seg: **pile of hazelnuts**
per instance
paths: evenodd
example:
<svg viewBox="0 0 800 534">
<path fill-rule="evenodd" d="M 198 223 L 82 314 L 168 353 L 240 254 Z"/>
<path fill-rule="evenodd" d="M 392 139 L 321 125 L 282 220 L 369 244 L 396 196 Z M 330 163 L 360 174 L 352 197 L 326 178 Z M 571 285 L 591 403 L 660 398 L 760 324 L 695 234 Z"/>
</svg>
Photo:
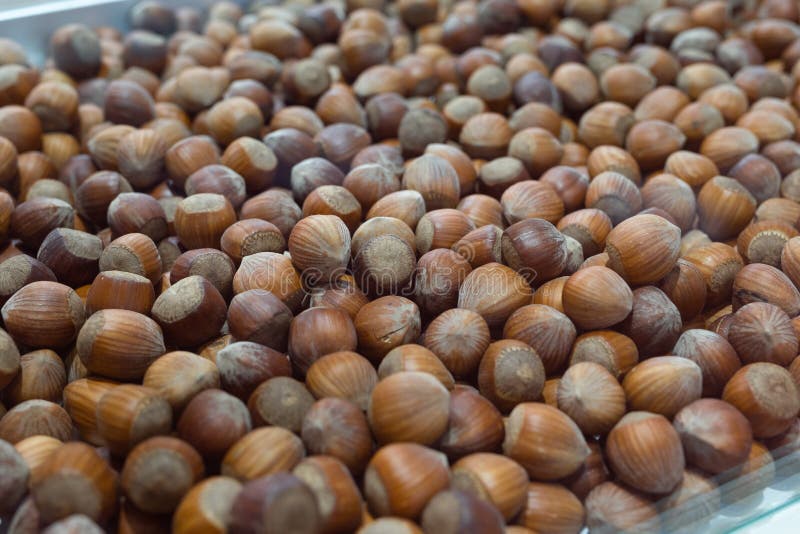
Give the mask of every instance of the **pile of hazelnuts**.
<svg viewBox="0 0 800 534">
<path fill-rule="evenodd" d="M 131 31 L 69 23 L 53 32 L 47 63 L 32 66 L 22 45 L 0 37 L 0 528 L 12 533 L 190 533 L 533 534 L 700 531 L 734 506 L 742 521 L 759 506 L 762 490 L 797 472 L 800 435 L 800 6 L 795 0 L 346 0 L 220 2 L 205 12 L 147 0 L 131 9 Z"/>
</svg>

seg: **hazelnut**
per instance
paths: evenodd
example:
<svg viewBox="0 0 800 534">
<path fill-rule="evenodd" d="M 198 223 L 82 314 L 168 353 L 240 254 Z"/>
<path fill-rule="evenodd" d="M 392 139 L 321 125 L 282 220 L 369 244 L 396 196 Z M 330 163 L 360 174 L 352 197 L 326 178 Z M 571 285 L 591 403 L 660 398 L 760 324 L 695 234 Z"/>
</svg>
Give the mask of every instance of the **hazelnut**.
<svg viewBox="0 0 800 534">
<path fill-rule="evenodd" d="M 338 351 L 326 355 L 317 360 L 309 367 L 306 377 L 306 386 L 317 399 L 332 397 L 344 398 L 358 405 L 361 409 L 366 410 L 369 402 L 370 395 L 378 380 L 378 375 L 369 360 L 354 352 L 346 351 Z M 380 369 L 389 369 L 388 356 L 399 349 L 394 349 L 384 360 L 386 366 Z M 408 368 L 404 370 L 418 370 L 423 371 L 427 369 Z M 433 357 L 436 362 L 447 373 L 442 364 Z M 384 371 L 380 378 L 387 376 L 388 372 Z M 452 388 L 452 377 L 450 377 L 450 388 Z"/>
<path fill-rule="evenodd" d="M 51 454 L 43 469 L 42 475 L 31 489 L 32 496 L 41 521 L 46 524 L 66 518 L 73 514 L 81 514 L 96 522 L 104 523 L 113 516 L 118 497 L 118 482 L 116 474 L 103 457 L 92 447 L 83 443 L 73 442 L 65 444 Z"/>
<path fill-rule="evenodd" d="M 240 262 L 243 257 L 261 252 L 282 252 L 285 247 L 285 240 L 279 229 L 271 223 L 258 219 L 243 219 L 234 223 L 223 232 L 220 240 L 222 249 L 235 261 Z"/>
<path fill-rule="evenodd" d="M 100 398 L 117 384 L 103 379 L 85 378 L 81 378 L 70 381 L 63 389 L 64 408 L 72 419 L 82 439 L 94 445 L 102 445 L 104 442 L 97 429 L 96 409 Z"/>
<path fill-rule="evenodd" d="M 659 512 L 655 505 L 649 497 L 635 490 L 630 489 L 617 482 L 608 481 L 597 485 L 587 496 L 584 503 L 586 514 L 586 522 L 589 528 L 603 530 L 622 530 L 635 529 L 660 530 Z"/>
<path fill-rule="evenodd" d="M 314 157 L 303 160 L 292 168 L 291 173 L 291 186 L 294 196 L 300 201 L 304 200 L 310 193 L 318 187 L 325 185 L 335 185 L 340 186 L 343 182 L 345 173 L 335 165 L 326 159 L 319 157 Z"/>
<path fill-rule="evenodd" d="M 716 333 L 700 329 L 690 329 L 683 332 L 672 350 L 673 354 L 690 359 L 700 366 L 703 378 L 703 396 L 716 396 L 720 394 L 724 386 L 728 381 L 741 367 L 741 363 L 734 349 L 726 339 Z"/>
<path fill-rule="evenodd" d="M 634 113 L 637 120 L 661 120 L 669 122 L 673 121 L 682 109 L 689 105 L 691 101 L 685 93 L 678 88 L 669 86 L 662 86 L 652 90 L 642 97 L 635 108 Z"/>
<path fill-rule="evenodd" d="M 252 426 L 250 414 L 246 406 L 242 401 L 227 393 L 217 389 L 207 389 L 198 393 L 189 400 L 177 422 L 176 429 L 179 437 L 192 446 L 206 459 L 221 459 L 232 445 L 251 430 Z"/>
<path fill-rule="evenodd" d="M 255 102 L 242 96 L 232 96 L 215 104 L 209 110 L 207 120 L 211 136 L 222 146 L 227 146 L 240 137 L 258 137 L 263 126 L 264 120 L 261 111 Z"/>
<path fill-rule="evenodd" d="M 142 86 L 132 81 L 121 79 L 110 82 L 106 90 L 106 95 L 104 103 L 104 117 L 112 123 L 130 125 L 138 128 L 155 117 L 155 110 L 153 98 Z"/>
<path fill-rule="evenodd" d="M 359 311 L 354 321 L 358 339 L 359 352 L 374 361 L 379 362 L 389 351 L 398 346 L 416 341 L 420 333 L 420 311 L 416 304 L 408 299 L 398 296 L 385 296 L 377 299 L 363 306 Z"/>
<path fill-rule="evenodd" d="M 167 173 L 177 186 L 183 187 L 188 177 L 198 170 L 208 165 L 220 163 L 220 149 L 213 139 L 207 136 L 192 136 L 177 142 L 168 149 L 163 157 Z"/>
<path fill-rule="evenodd" d="M 300 532 L 320 532 L 322 521 L 315 494 L 310 487 L 299 478 L 289 473 L 278 472 L 246 482 L 234 500 L 231 510 L 230 530 L 236 532 L 262 532 L 272 534 L 293 530 Z M 291 507 L 285 504 L 291 502 Z"/>
<path fill-rule="evenodd" d="M 702 143 L 703 140 L 714 132 L 725 126 L 725 119 L 719 109 L 710 104 L 702 102 L 692 102 L 679 111 L 672 121 L 686 138 L 686 141 L 693 146 L 697 143 Z"/>
<path fill-rule="evenodd" d="M 503 412 L 507 412 L 514 408 L 518 403 L 532 401 L 538 398 L 544 385 L 545 371 L 541 358 L 535 350 L 521 341 L 511 340 L 501 340 L 490 345 L 482 357 L 478 371 L 478 384 L 481 394 L 492 402 Z"/>
<path fill-rule="evenodd" d="M 532 291 L 524 278 L 508 267 L 497 263 L 489 263 L 475 269 L 466 277 L 459 290 L 458 306 L 475 312 L 483 317 L 490 329 L 499 329 L 514 311 L 530 301 Z"/>
<path fill-rule="evenodd" d="M 301 436 L 307 451 L 312 454 L 333 456 L 343 462 L 354 476 L 360 476 L 371 456 L 373 447 L 373 440 L 365 414 L 358 406 L 344 399 L 333 397 L 319 399 L 308 409 L 302 424 Z"/>
<path fill-rule="evenodd" d="M 582 64 L 569 62 L 561 64 L 552 74 L 552 81 L 562 94 L 565 108 L 571 111 L 578 112 L 584 111 L 596 103 L 600 95 L 600 89 L 597 79 L 590 69 Z"/>
<path fill-rule="evenodd" d="M 796 203 L 786 198 L 774 198 L 764 201 L 756 210 L 754 221 L 773 220 L 777 220 L 790 225 L 794 224 L 795 219 L 800 211 L 796 209 L 797 205 Z"/>
<path fill-rule="evenodd" d="M 571 417 L 586 435 L 603 435 L 610 431 L 625 413 L 625 392 L 611 373 L 599 364 L 587 361 L 575 363 L 568 368 L 559 382 L 557 390 L 557 398 L 558 408 Z"/>
<path fill-rule="evenodd" d="M 252 289 L 237 294 L 230 302 L 227 318 L 229 330 L 238 341 L 250 341 L 264 345 L 276 350 L 285 350 L 288 337 L 289 325 L 293 317 L 290 309 L 275 295 L 268 291 L 260 289 Z"/>
<path fill-rule="evenodd" d="M 545 182 L 530 180 L 526 180 L 516 183 L 505 190 L 500 199 L 505 219 L 511 224 L 527 219 L 537 218 L 542 219 L 554 224 L 564 216 L 564 204 L 553 186 Z"/>
<path fill-rule="evenodd" d="M 313 363 L 324 355 L 339 351 L 351 351 L 356 349 L 358 329 L 358 316 L 354 322 L 344 310 L 333 308 L 318 307 L 306 310 L 296 316 L 291 323 L 289 333 L 289 356 L 292 364 L 301 374 L 305 374 Z"/>
<path fill-rule="evenodd" d="M 776 364 L 765 362 L 758 362 L 744 366 L 730 378 L 722 393 L 722 399 L 737 408 L 750 422 L 754 437 L 761 438 L 774 437 L 787 429 L 796 416 L 800 406 L 797 390 L 789 372 Z"/>
<path fill-rule="evenodd" d="M 507 120 L 504 116 L 497 113 L 480 113 L 469 118 L 463 126 L 459 135 L 459 143 L 470 157 L 492 159 L 503 156 L 509 149 L 509 155 L 516 156 L 510 152 L 512 140 L 514 133 Z M 535 149 L 537 143 L 545 150 L 550 147 L 551 152 L 546 153 L 546 158 L 554 158 L 560 147 L 555 139 L 545 130 L 540 130 L 545 137 L 540 138 L 530 135 L 536 132 L 529 132 L 519 139 L 516 150 L 525 155 L 530 161 L 534 155 L 530 153 Z"/>
<path fill-rule="evenodd" d="M 780 255 L 787 242 L 798 234 L 793 227 L 779 221 L 764 220 L 750 224 L 740 233 L 737 239 L 737 249 L 747 263 L 760 263 L 769 265 L 773 267 L 780 267 Z"/>
<path fill-rule="evenodd" d="M 151 311 L 152 316 L 163 330 L 168 344 L 183 347 L 190 347 L 199 345 L 217 335 L 225 321 L 226 313 L 225 301 L 216 288 L 205 278 L 197 275 L 182 279 L 160 294 L 154 303 Z M 197 325 L 201 316 L 203 328 L 187 328 L 191 324 Z"/>
<path fill-rule="evenodd" d="M 557 228 L 561 233 L 578 241 L 582 247 L 584 256 L 589 257 L 602 251 L 608 235 L 612 228 L 611 218 L 602 210 L 589 208 L 575 211 L 564 216 L 558 221 Z"/>
<path fill-rule="evenodd" d="M 201 528 L 213 529 L 227 528 L 231 519 L 231 511 L 234 501 L 241 490 L 241 484 L 232 478 L 219 476 L 214 476 L 206 479 L 195 485 L 186 493 L 175 511 L 172 521 L 173 530 L 177 533 L 185 534 Z M 203 506 L 207 502 L 215 503 L 214 507 Z"/>
<path fill-rule="evenodd" d="M 758 139 L 751 131 L 738 127 L 723 127 L 709 134 L 702 142 L 700 149 L 701 154 L 711 159 L 717 166 L 721 172 L 726 172 L 732 167 L 743 157 L 757 151 L 759 143 Z"/>
<path fill-rule="evenodd" d="M 154 390 L 143 386 L 131 384 L 115 385 L 102 394 L 97 402 L 96 413 L 96 422 L 97 432 L 111 452 L 117 455 L 124 456 L 139 443 L 153 436 L 168 434 L 172 427 L 172 411 L 169 403 Z"/>
<path fill-rule="evenodd" d="M 567 257 L 567 248 L 564 236 L 556 229 L 554 225 L 542 219 L 525 219 L 515 223 L 504 230 L 502 238 L 501 246 L 504 259 L 508 265 L 530 280 L 546 281 L 556 277 L 565 269 Z"/>
<path fill-rule="evenodd" d="M 242 176 L 246 185 L 247 192 L 252 194 L 261 192 L 271 185 L 279 162 L 272 150 L 265 144 L 251 137 L 240 137 L 229 144 L 221 157 L 220 162 Z"/>
<path fill-rule="evenodd" d="M 666 418 L 660 415 L 639 411 L 633 411 L 625 415 L 614 427 L 608 435 L 606 451 L 611 468 L 622 481 L 641 491 L 658 494 L 669 493 L 678 485 L 682 477 L 685 464 L 684 454 L 679 435 Z"/>
<path fill-rule="evenodd" d="M 658 282 L 658 288 L 671 300 L 678 310 L 684 323 L 698 316 L 702 312 L 706 299 L 706 290 L 705 281 L 701 272 L 698 268 L 686 260 L 679 258 L 672 270 Z"/>
<path fill-rule="evenodd" d="M 25 107 L 17 105 L 5 105 L 0 110 L 0 135 L 12 143 L 17 153 L 21 154 L 28 151 L 38 150 L 41 146 L 42 128 L 41 122 L 38 116 L 32 111 Z M 19 167 L 19 157 L 17 161 Z"/>
<path fill-rule="evenodd" d="M 489 345 L 490 339 L 490 334 L 488 325 L 481 315 L 472 310 L 455 308 L 445 311 L 431 322 L 424 334 L 424 345 L 441 359 L 450 372 L 457 377 L 467 376 L 477 369 L 480 359 Z"/>
<path fill-rule="evenodd" d="M 383 359 L 378 369 L 378 377 L 382 379 L 393 374 L 406 371 L 424 372 L 432 375 L 450 391 L 454 386 L 453 376 L 438 357 L 425 347 L 414 344 L 405 344 L 392 349 Z"/>
<path fill-rule="evenodd" d="M 730 323 L 727 338 L 731 345 L 736 351 L 741 361 L 745 364 L 757 362 L 770 362 L 786 367 L 794 358 L 798 351 L 798 343 L 797 336 L 789 316 L 777 306 L 764 302 L 754 302 L 743 306 L 734 313 Z"/>
<path fill-rule="evenodd" d="M 706 182 L 719 174 L 719 170 L 712 160 L 705 156 L 684 150 L 680 150 L 670 155 L 664 165 L 664 171 L 676 176 L 694 188 L 700 187 Z"/>
<path fill-rule="evenodd" d="M 471 494 L 455 490 L 446 490 L 435 495 L 424 509 L 421 520 L 422 527 L 429 531 L 437 531 L 443 528 L 462 528 L 468 531 L 479 530 L 489 533 L 495 533 L 505 532 L 505 526 L 503 518 L 496 508 L 489 503 Z M 454 517 L 458 518 L 457 526 L 452 525 Z"/>
<path fill-rule="evenodd" d="M 473 222 L 462 212 L 456 209 L 444 208 L 430 211 L 419 220 L 416 227 L 416 248 L 420 253 L 424 254 L 434 249 L 444 248 L 449 249 L 460 239 L 469 232 L 475 229 Z"/>
<path fill-rule="evenodd" d="M 340 123 L 327 126 L 314 136 L 314 140 L 322 155 L 331 162 L 343 169 L 349 168 L 353 157 L 362 149 L 371 143 L 370 134 L 363 128 L 354 124 Z"/>
<path fill-rule="evenodd" d="M 400 181 L 392 170 L 378 163 L 366 163 L 355 167 L 344 177 L 342 184 L 355 198 L 362 209 L 368 210 L 382 198 L 400 189 Z"/>
<path fill-rule="evenodd" d="M 366 215 L 367 220 L 377 217 L 391 217 L 396 218 L 404 222 L 412 229 L 416 228 L 417 223 L 425 213 L 426 209 L 426 202 L 425 198 L 419 191 L 413 190 L 404 190 L 391 193 L 374 203 Z"/>
<path fill-rule="evenodd" d="M 101 271 L 122 271 L 145 277 L 154 283 L 160 279 L 162 272 L 162 264 L 158 249 L 152 239 L 142 233 L 130 233 L 117 238 L 104 248 L 100 256 L 99 265 Z"/>
<path fill-rule="evenodd" d="M 532 303 L 537 304 L 545 305 L 558 311 L 563 313 L 563 305 L 562 298 L 563 288 L 569 276 L 565 275 L 554 279 L 545 283 L 538 287 L 534 293 Z"/>
<path fill-rule="evenodd" d="M 337 459 L 329 456 L 315 456 L 302 461 L 293 469 L 293 474 L 308 485 L 315 494 L 325 532 L 351 531 L 362 523 L 362 499 L 358 487 L 344 464 Z"/>
<path fill-rule="evenodd" d="M 78 335 L 77 344 L 78 355 L 86 367 L 93 372 L 105 376 L 122 380 L 141 378 L 150 364 L 165 352 L 162 331 L 156 322 L 144 315 L 128 310 L 101 310 L 91 316 L 82 326 Z"/>
<path fill-rule="evenodd" d="M 50 232 L 42 243 L 37 254 L 37 259 L 49 267 L 60 281 L 73 287 L 89 284 L 97 273 L 98 258 L 101 256 L 102 244 L 99 238 L 88 233 L 66 228 L 57 228 Z"/>
<path fill-rule="evenodd" d="M 233 289 L 236 294 L 255 289 L 263 289 L 271 292 L 284 302 L 290 309 L 296 309 L 302 299 L 302 289 L 300 277 L 287 256 L 274 252 L 259 252 L 242 258 L 242 262 L 233 276 Z M 228 256 L 223 254 L 219 259 L 220 262 L 224 261 L 233 265 Z M 196 262 L 200 269 L 206 260 Z M 209 269 L 208 275 L 213 275 L 214 271 Z"/>
<path fill-rule="evenodd" d="M 648 359 L 638 364 L 627 373 L 622 384 L 628 404 L 633 410 L 647 411 L 671 418 L 684 406 L 700 398 L 702 391 L 702 372 L 700 367 L 690 359 L 673 356 L 662 356 Z"/>
<path fill-rule="evenodd" d="M 351 231 L 355 230 L 360 223 L 362 213 L 361 206 L 355 196 L 345 187 L 338 185 L 321 185 L 310 192 L 303 203 L 303 214 L 305 218 L 311 215 L 334 215 L 342 219 Z"/>
<path fill-rule="evenodd" d="M 96 226 L 100 227 L 107 225 L 107 213 L 110 205 L 119 194 L 132 192 L 132 188 L 129 182 L 119 173 L 112 171 L 100 171 L 89 175 L 77 188 L 74 193 L 76 208 L 80 215 Z"/>
<path fill-rule="evenodd" d="M 242 437 L 229 448 L 222 461 L 221 468 L 222 475 L 231 477 L 241 481 L 251 481 L 272 474 L 290 470 L 301 460 L 304 455 L 303 445 L 299 438 L 284 428 L 274 426 L 254 429 Z"/>
<path fill-rule="evenodd" d="M 559 140 L 549 132 L 541 128 L 534 127 L 524 129 L 516 133 L 510 140 L 508 147 L 508 155 L 520 159 L 531 177 L 539 177 L 543 172 L 557 164 L 563 155 L 563 148 Z"/>
<path fill-rule="evenodd" d="M 613 102 L 601 102 L 584 112 L 579 123 L 579 137 L 591 148 L 601 145 L 623 146 L 629 129 L 633 126 L 635 119 L 632 110 L 624 104 Z"/>
<path fill-rule="evenodd" d="M 606 213 L 614 225 L 618 224 L 641 210 L 642 206 L 641 192 L 634 183 L 620 173 L 609 171 L 605 171 L 594 177 L 587 188 L 585 202 L 586 207 L 600 210 Z"/>
<path fill-rule="evenodd" d="M 84 322 L 84 305 L 76 293 L 67 286 L 49 281 L 35 281 L 20 289 L 9 298 L 2 307 L 2 316 L 5 327 L 13 338 L 18 342 L 33 348 L 59 348 L 67 345 L 74 340 Z"/>
<path fill-rule="evenodd" d="M 682 442 L 688 463 L 710 473 L 719 474 L 740 465 L 748 458 L 752 442 L 752 434 L 748 420 L 735 408 L 726 402 L 716 399 L 707 398 L 697 400 L 681 409 L 675 416 L 674 425 Z"/>
<path fill-rule="evenodd" d="M 380 443 L 387 443 L 403 441 L 417 442 L 426 445 L 434 443 L 446 430 L 449 410 L 449 394 L 444 386 L 433 376 L 428 373 L 413 371 L 402 371 L 385 377 L 376 384 L 371 394 L 367 412 L 371 428 Z"/>
<path fill-rule="evenodd" d="M 359 226 L 357 230 L 353 233 L 351 248 L 352 256 L 358 257 L 364 245 L 375 237 L 386 237 L 385 234 L 389 234 L 403 241 L 410 247 L 413 252 L 416 252 L 416 238 L 414 233 L 406 223 L 401 220 L 394 217 L 389 217 L 378 216 L 369 219 Z"/>
<path fill-rule="evenodd" d="M 500 226 L 490 223 L 469 232 L 456 242 L 451 248 L 469 263 L 472 268 L 476 268 L 489 263 L 498 263 L 502 261 L 502 250 L 501 246 L 503 231 Z"/>
<path fill-rule="evenodd" d="M 457 172 L 446 159 L 432 154 L 425 154 L 409 163 L 405 170 L 403 177 L 403 187 L 419 192 L 422 196 L 428 210 L 432 210 L 444 208 L 453 208 L 457 205 L 460 195 L 460 184 Z M 373 207 L 372 212 L 378 204 L 377 202 Z"/>
<path fill-rule="evenodd" d="M 350 254 L 350 235 L 347 227 L 341 219 L 334 215 L 311 215 L 299 221 L 292 231 L 288 241 L 288 248 L 295 266 L 314 282 L 319 281 L 327 281 L 343 271 L 347 264 Z"/>
<path fill-rule="evenodd" d="M 456 489 L 483 499 L 493 504 L 505 518 L 514 517 L 524 505 L 526 488 L 528 483 L 528 476 L 524 469 L 514 461 L 499 454 L 487 453 L 476 453 L 464 457 L 452 465 L 452 487 Z"/>
<path fill-rule="evenodd" d="M 72 431 L 72 424 L 69 414 L 57 404 L 41 399 L 32 399 L 23 402 L 12 408 L 0 419 L 0 439 L 14 444 L 32 436 L 42 435 L 52 437 L 62 441 L 69 441 Z"/>
<path fill-rule="evenodd" d="M 231 342 L 217 352 L 214 358 L 220 377 L 222 388 L 243 400 L 248 398 L 259 384 L 270 378 L 277 376 L 289 376 L 291 371 L 289 361 L 285 355 L 267 347 L 256 343 L 243 341 L 241 342 Z"/>
<path fill-rule="evenodd" d="M 325 288 L 318 288 L 310 295 L 310 303 L 311 307 L 326 307 L 339 308 L 343 310 L 354 320 L 357 315 L 359 310 L 369 301 L 368 297 L 353 283 L 345 283 L 343 284 L 335 283 Z"/>
<path fill-rule="evenodd" d="M 682 324 L 680 313 L 675 305 L 661 290 L 651 286 L 645 286 L 637 289 L 633 292 L 633 303 L 631 313 L 619 326 L 620 331 L 631 338 L 637 345 L 640 355 L 644 357 L 667 353 L 677 340 Z"/>
<path fill-rule="evenodd" d="M 575 327 L 566 315 L 547 306 L 536 304 L 531 304 L 520 308 L 510 315 L 505 324 L 503 331 L 503 337 L 520 341 L 529 345 L 540 357 L 547 375 L 551 376 L 562 370 L 566 365 L 570 349 L 575 341 L 576 333 Z M 540 336 L 541 331 L 547 331 L 549 336 Z"/>
<path fill-rule="evenodd" d="M 13 380 L 20 370 L 20 353 L 14 341 L 4 330 L 0 329 L 0 384 L 4 388 Z"/>
<path fill-rule="evenodd" d="M 73 228 L 75 217 L 74 210 L 70 204 L 59 199 L 39 197 L 21 203 L 12 211 L 10 219 L 10 235 L 21 240 L 23 245 L 33 250 L 38 250 L 47 235 L 56 228 Z"/>
<path fill-rule="evenodd" d="M 182 243 L 189 248 L 194 249 L 207 247 L 216 248 L 220 246 L 220 239 L 225 230 L 237 219 L 232 204 L 221 194 L 200 193 L 189 196 L 180 202 L 175 213 L 175 229 Z"/>
<path fill-rule="evenodd" d="M 66 383 L 66 373 L 63 361 L 53 350 L 42 349 L 24 354 L 19 357 L 19 368 L 14 379 L 4 388 L 4 398 L 13 405 L 19 404 L 27 400 L 40 399 L 56 402 L 61 400 L 61 393 Z"/>
<path fill-rule="evenodd" d="M 662 209 L 671 215 L 683 232 L 690 229 L 694 221 L 696 207 L 695 196 L 689 185 L 676 176 L 665 174 L 659 174 L 649 179 L 642 189 L 643 208 L 658 208 Z"/>
<path fill-rule="evenodd" d="M 246 193 L 244 179 L 239 174 L 223 165 L 207 165 L 193 172 L 186 180 L 183 186 L 188 196 L 196 195 L 200 193 L 210 193 L 222 195 L 233 205 L 234 209 L 239 209 L 244 201 Z"/>
<path fill-rule="evenodd" d="M 163 355 L 152 363 L 148 368 L 143 378 L 143 385 L 152 388 L 168 401 L 176 414 L 181 412 L 190 400 L 203 390 L 218 387 L 220 382 L 220 375 L 214 363 L 193 353 L 182 351 L 175 351 Z"/>
<path fill-rule="evenodd" d="M 548 530 L 578 531 L 583 527 L 585 511 L 583 505 L 576 495 L 560 484 L 535 482 L 531 482 L 527 487 L 525 504 L 516 522 L 527 527 Z"/>
<path fill-rule="evenodd" d="M 403 117 L 408 111 L 408 105 L 403 97 L 395 92 L 372 94 L 365 104 L 368 128 L 374 140 L 379 140 L 398 137 L 399 126 Z M 357 94 L 364 91 L 363 80 L 359 76 L 353 87 Z M 354 159 L 354 168 L 356 159 Z"/>
<path fill-rule="evenodd" d="M 442 112 L 448 124 L 450 137 L 457 138 L 463 128 L 464 124 L 472 117 L 488 111 L 487 104 L 482 99 L 477 96 L 469 95 L 460 95 L 455 97 L 444 105 Z"/>
<path fill-rule="evenodd" d="M 684 259 L 696 266 L 701 272 L 705 280 L 707 292 L 706 306 L 713 306 L 723 304 L 730 299 L 733 283 L 736 275 L 743 266 L 743 261 L 735 249 L 722 243 L 716 242 L 694 248 L 684 254 Z"/>
<path fill-rule="evenodd" d="M 601 91 L 607 100 L 618 102 L 633 107 L 646 95 L 651 92 L 656 85 L 656 78 L 646 69 L 637 63 L 615 65 L 605 70 L 602 74 L 599 81 Z"/>
<path fill-rule="evenodd" d="M 449 486 L 449 474 L 447 460 L 443 454 L 415 443 L 395 443 L 383 447 L 375 452 L 366 470 L 364 483 L 366 500 L 370 508 L 376 515 L 383 516 L 389 515 L 413 519 L 419 516 L 432 496 Z"/>
<path fill-rule="evenodd" d="M 450 410 L 447 430 L 440 440 L 440 449 L 451 458 L 457 458 L 471 453 L 497 450 L 502 442 L 504 431 L 501 413 L 475 389 L 469 386 L 457 385 L 450 392 Z"/>
<path fill-rule="evenodd" d="M 46 132 L 69 131 L 76 120 L 79 96 L 76 90 L 71 86 L 65 83 L 54 81 L 50 82 L 42 82 L 35 86 L 27 96 L 24 104 L 40 119 L 42 128 Z"/>
<path fill-rule="evenodd" d="M 726 504 L 737 503 L 737 507 L 752 507 L 756 500 L 760 499 L 763 490 L 774 482 L 776 472 L 775 465 L 769 450 L 759 442 L 753 441 L 747 461 L 740 467 L 735 469 L 720 477 L 720 485 L 722 489 L 722 502 Z"/>
<path fill-rule="evenodd" d="M 96 34 L 88 27 L 77 24 L 62 27 L 53 34 L 50 43 L 54 61 L 58 68 L 68 74 L 77 78 L 89 78 L 96 75 L 101 65 L 101 51 L 100 42 Z"/>
<path fill-rule="evenodd" d="M 167 236 L 168 226 L 164 209 L 156 199 L 144 193 L 128 192 L 122 192 L 108 205 L 107 216 L 107 221 L 114 238 L 131 233 L 140 233 L 146 235 L 156 243 Z"/>
<path fill-rule="evenodd" d="M 579 470 L 563 482 L 578 497 L 585 502 L 588 495 L 594 488 L 606 482 L 610 479 L 610 473 L 604 462 L 602 450 L 597 442 L 589 442 L 591 453 Z"/>
<path fill-rule="evenodd" d="M 633 294 L 623 279 L 616 272 L 606 267 L 594 266 L 582 269 L 571 275 L 565 284 L 562 297 L 565 314 L 580 328 L 589 329 L 607 328 L 621 321 L 627 317 L 633 308 Z"/>
<path fill-rule="evenodd" d="M 564 204 L 565 211 L 573 211 L 580 208 L 583 204 L 588 186 L 589 182 L 589 178 L 587 174 L 571 167 L 566 166 L 562 160 L 562 165 L 557 166 L 550 169 L 541 176 L 540 180 L 550 184 L 554 188 Z"/>
<path fill-rule="evenodd" d="M 526 469 L 531 477 L 538 480 L 556 480 L 572 474 L 579 468 L 590 452 L 585 440 L 576 424 L 566 415 L 557 409 L 542 403 L 520 403 L 512 410 L 505 422 L 506 432 L 503 447 L 504 455 L 516 461 Z"/>
<path fill-rule="evenodd" d="M 201 456 L 187 443 L 178 439 L 169 437 L 154 437 L 142 442 L 131 450 L 125 461 L 121 476 L 120 485 L 124 493 L 138 509 L 147 513 L 168 513 L 174 510 L 191 487 L 202 478 L 204 468 Z"/>
<path fill-rule="evenodd" d="M 371 97 L 369 85 L 372 81 L 368 79 L 373 75 L 377 75 L 388 67 L 388 74 L 400 75 L 399 69 L 385 66 L 375 66 L 370 69 L 378 69 L 373 73 L 362 73 L 351 88 L 345 85 L 337 83 L 323 90 L 315 106 L 315 112 L 325 124 L 346 123 L 354 124 L 367 129 L 368 118 L 367 113 L 356 97 L 356 95 L 366 94 Z M 327 82 L 325 77 L 316 75 L 311 83 L 306 82 L 314 93 L 320 85 Z M 399 79 L 399 83 L 404 84 L 405 80 Z M 360 80 L 363 85 L 358 85 Z"/>
<path fill-rule="evenodd" d="M 721 176 L 717 176 L 705 184 L 700 191 L 697 200 L 700 228 L 712 238 L 717 239 L 728 239 L 735 236 L 745 228 L 755 212 L 756 204 L 755 198 L 748 192 L 746 188 L 734 179 Z"/>
</svg>

